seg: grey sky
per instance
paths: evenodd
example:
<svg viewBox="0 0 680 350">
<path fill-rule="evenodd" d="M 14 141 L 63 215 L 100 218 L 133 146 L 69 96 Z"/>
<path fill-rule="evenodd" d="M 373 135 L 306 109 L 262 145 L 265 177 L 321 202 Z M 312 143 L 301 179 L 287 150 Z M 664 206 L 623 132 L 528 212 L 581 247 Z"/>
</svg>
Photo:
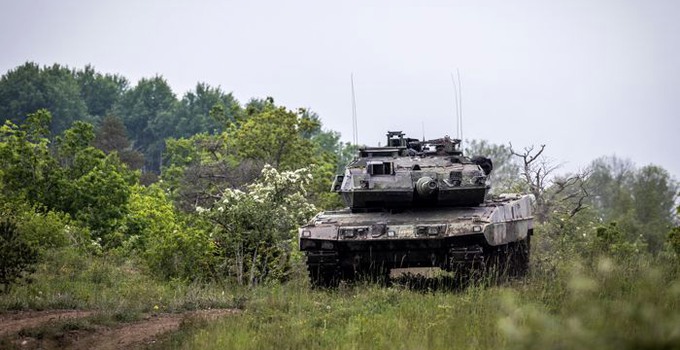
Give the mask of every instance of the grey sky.
<svg viewBox="0 0 680 350">
<path fill-rule="evenodd" d="M 352 140 L 349 73 L 354 73 L 361 143 L 374 144 L 383 140 L 386 129 L 402 130 L 421 138 L 423 122 L 427 138 L 454 134 L 453 89 L 449 74 L 459 68 L 462 76 L 465 137 L 521 146 L 546 143 L 549 157 L 565 163 L 564 172 L 584 166 L 596 157 L 614 154 L 632 159 L 638 166 L 654 163 L 667 168 L 676 178 L 680 178 L 680 157 L 676 155 L 680 125 L 680 1 L 596 1 L 592 0 L 536 1 L 355 1 L 332 2 L 310 1 L 80 1 L 0 1 L 0 71 L 4 73 L 28 60 L 43 64 L 59 63 L 78 68 L 90 63 L 99 71 L 124 75 L 133 81 L 161 73 L 180 97 L 199 81 L 231 91 L 242 103 L 253 97 L 273 96 L 277 102 L 290 108 L 309 107 L 319 114 L 326 128 L 341 132 L 346 141 Z"/>
</svg>

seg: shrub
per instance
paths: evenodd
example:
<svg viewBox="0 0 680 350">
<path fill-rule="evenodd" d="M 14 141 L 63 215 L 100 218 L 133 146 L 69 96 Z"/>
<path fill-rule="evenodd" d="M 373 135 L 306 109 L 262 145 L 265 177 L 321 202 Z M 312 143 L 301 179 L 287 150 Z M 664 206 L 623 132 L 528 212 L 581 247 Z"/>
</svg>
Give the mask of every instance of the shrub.
<svg viewBox="0 0 680 350">
<path fill-rule="evenodd" d="M 217 252 L 224 261 L 222 268 L 225 274 L 236 277 L 237 283 L 252 285 L 268 280 L 281 281 L 287 279 L 291 266 L 292 249 L 296 228 L 307 220 L 316 212 L 316 208 L 306 200 L 306 188 L 313 180 L 308 168 L 281 172 L 267 164 L 262 171 L 262 176 L 243 191 L 234 189 L 226 189 L 220 199 L 211 210 L 196 208 L 216 225 L 214 238 L 216 242 Z"/>
<path fill-rule="evenodd" d="M 24 276 L 24 274 L 33 272 L 33 265 L 38 261 L 38 253 L 37 249 L 30 245 L 20 234 L 15 223 L 6 218 L 0 224 L 0 255 L 3 259 L 0 259 L 0 282 L 3 286 L 3 292 L 9 291 L 11 284 Z"/>
</svg>

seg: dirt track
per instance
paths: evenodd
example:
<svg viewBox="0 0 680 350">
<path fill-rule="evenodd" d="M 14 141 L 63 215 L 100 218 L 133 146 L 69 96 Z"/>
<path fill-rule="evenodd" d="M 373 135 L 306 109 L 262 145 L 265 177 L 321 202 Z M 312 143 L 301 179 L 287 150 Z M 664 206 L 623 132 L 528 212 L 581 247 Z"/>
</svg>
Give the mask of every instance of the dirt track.
<svg viewBox="0 0 680 350">
<path fill-rule="evenodd" d="M 128 349 L 142 347 L 154 343 L 161 335 L 178 330 L 182 322 L 194 320 L 213 320 L 239 312 L 234 309 L 212 309 L 172 314 L 168 313 L 148 315 L 139 321 L 117 324 L 113 326 L 95 326 L 89 329 L 66 330 L 53 337 L 46 337 L 39 339 L 20 335 L 21 330 L 28 330 L 46 326 L 56 326 L 70 319 L 84 318 L 96 316 L 96 312 L 69 310 L 31 311 L 0 315 L 0 338 L 20 349 L 53 349 L 57 348 L 74 349 L 117 349 L 124 348 Z"/>
</svg>

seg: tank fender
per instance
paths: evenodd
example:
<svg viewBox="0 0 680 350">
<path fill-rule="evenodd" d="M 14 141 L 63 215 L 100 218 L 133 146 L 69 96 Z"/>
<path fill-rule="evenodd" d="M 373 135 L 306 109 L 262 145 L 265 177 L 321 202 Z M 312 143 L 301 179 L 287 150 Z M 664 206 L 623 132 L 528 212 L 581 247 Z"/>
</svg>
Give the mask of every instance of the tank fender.
<svg viewBox="0 0 680 350">
<path fill-rule="evenodd" d="M 488 244 L 494 246 L 503 245 L 525 239 L 528 235 L 531 228 L 532 230 L 531 220 L 519 220 L 515 221 L 494 223 L 487 225 L 484 230 L 484 235 Z"/>
</svg>

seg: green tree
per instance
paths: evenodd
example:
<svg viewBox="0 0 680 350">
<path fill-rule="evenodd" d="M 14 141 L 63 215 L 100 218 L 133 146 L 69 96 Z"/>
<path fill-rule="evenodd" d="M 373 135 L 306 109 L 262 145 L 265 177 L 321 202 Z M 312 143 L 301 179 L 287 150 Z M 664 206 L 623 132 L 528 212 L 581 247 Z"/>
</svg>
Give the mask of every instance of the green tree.
<svg viewBox="0 0 680 350">
<path fill-rule="evenodd" d="M 255 179 L 266 162 L 280 169 L 289 169 L 309 165 L 314 178 L 308 195 L 315 204 L 328 208 L 340 206 L 340 200 L 337 194 L 330 193 L 331 182 L 338 166 L 338 152 L 344 152 L 347 147 L 339 147 L 339 135 L 330 131 L 322 131 L 318 116 L 303 109 L 292 111 L 274 105 L 272 99 L 268 99 L 257 109 L 250 110 L 253 114 L 231 123 L 226 131 L 219 135 L 199 134 L 187 139 L 167 139 L 167 148 L 163 173 L 164 186 L 171 192 L 173 197 L 184 210 L 191 210 L 196 206 L 209 207 L 224 187 L 240 188 Z M 218 108 L 212 112 L 220 113 Z"/>
<path fill-rule="evenodd" d="M 238 102 L 231 93 L 226 94 L 219 88 L 213 88 L 204 83 L 198 83 L 193 91 L 187 92 L 179 103 L 176 115 L 175 131 L 171 136 L 176 138 L 183 137 L 189 137 L 199 133 L 220 134 L 231 123 L 236 121 L 237 117 L 241 112 L 241 108 Z"/>
<path fill-rule="evenodd" d="M 159 172 L 161 163 L 161 154 L 164 148 L 164 139 L 173 135 L 175 128 L 175 114 L 177 106 L 177 100 L 166 80 L 160 76 L 149 79 L 141 79 L 135 87 L 126 91 L 115 108 L 115 114 L 121 116 L 132 140 L 135 149 L 141 150 L 144 155 L 147 170 Z"/>
<path fill-rule="evenodd" d="M 0 78 L 0 121 L 12 120 L 15 124 L 22 124 L 28 115 L 42 109 L 48 109 L 53 115 L 49 129 L 56 134 L 68 128 L 74 120 L 87 120 L 87 108 L 81 97 L 80 87 L 71 69 L 55 64 L 48 67 L 41 68 L 35 63 L 28 62 L 23 65 L 9 71 Z"/>
<path fill-rule="evenodd" d="M 614 157 L 604 157 L 596 160 L 591 164 L 591 175 L 588 180 L 588 187 L 591 194 L 590 205 L 594 207 L 600 219 L 605 222 L 615 221 L 624 236 L 630 241 L 635 241 L 642 235 L 649 245 L 649 250 L 658 251 L 662 247 L 667 232 L 672 223 L 672 218 L 675 201 L 677 197 L 678 185 L 666 170 L 658 166 L 650 165 L 638 169 L 629 161 Z"/>
<path fill-rule="evenodd" d="M 262 164 L 248 159 L 239 159 L 235 151 L 228 146 L 225 133 L 219 135 L 197 134 L 190 138 L 166 139 L 167 149 L 165 155 L 165 165 L 162 173 L 163 187 L 168 191 L 178 207 L 186 212 L 193 212 L 196 206 L 209 207 L 217 199 L 224 188 L 239 188 L 252 181 L 259 175 Z"/>
<path fill-rule="evenodd" d="M 120 239 L 114 237 L 119 223 L 126 213 L 126 205 L 129 194 L 129 186 L 136 182 L 136 175 L 122 164 L 115 153 L 108 155 L 90 145 L 94 138 L 94 129 L 92 125 L 84 122 L 75 122 L 72 128 L 66 130 L 56 138 L 56 147 L 50 147 L 48 127 L 51 116 L 45 109 L 29 115 L 24 124 L 18 126 L 8 121 L 0 130 L 0 189 L 5 198 L 27 201 L 30 205 L 50 211 L 65 212 L 91 229 L 94 237 L 101 239 L 107 244 L 120 244 Z"/>
<path fill-rule="evenodd" d="M 107 156 L 101 151 L 90 146 L 80 150 L 74 155 L 72 166 L 66 169 L 66 175 L 59 184 L 58 192 L 61 200 L 57 209 L 69 213 L 76 219 L 84 223 L 91 229 L 93 238 L 100 239 L 105 246 L 119 246 L 125 238 L 118 229 L 128 211 L 127 204 L 130 193 L 130 186 L 136 182 L 136 176 L 125 167 L 115 153 Z"/>
<path fill-rule="evenodd" d="M 144 158 L 141 153 L 132 149 L 131 143 L 127 136 L 127 131 L 123 123 L 119 118 L 112 116 L 108 116 L 102 119 L 96 131 L 94 142 L 94 146 L 108 154 L 117 152 L 122 162 L 126 164 L 131 169 L 141 169 L 144 163 Z"/>
<path fill-rule="evenodd" d="M 35 113 L 29 114 L 23 124 L 17 125 L 10 121 L 6 121 L 0 129 L 0 179 L 2 196 L 6 198 L 20 198 L 28 201 L 32 204 L 48 204 L 54 197 L 53 189 L 59 181 L 61 174 L 61 169 L 56 161 L 50 154 L 49 127 L 52 115 L 46 110 L 39 110 Z"/>
<path fill-rule="evenodd" d="M 635 165 L 629 160 L 613 157 L 602 157 L 595 160 L 590 164 L 591 174 L 588 181 L 588 185 L 592 194 L 590 201 L 592 206 L 596 209 L 603 221 L 617 221 L 624 214 L 631 212 L 633 209 L 633 199 L 630 191 L 635 177 Z"/>
<path fill-rule="evenodd" d="M 295 112 L 269 104 L 262 112 L 251 116 L 238 127 L 233 126 L 227 133 L 230 146 L 235 148 L 239 156 L 243 159 L 252 159 L 271 164 L 278 169 L 291 169 L 300 167 L 310 163 L 315 154 L 315 148 L 313 142 L 304 136 L 319 127 L 319 122 L 307 116 L 301 111 Z"/>
<path fill-rule="evenodd" d="M 652 251 L 659 251 L 664 243 L 668 229 L 671 227 L 678 190 L 678 186 L 667 171 L 659 166 L 651 165 L 647 165 L 637 171 L 632 185 L 631 192 L 633 200 L 636 220 L 642 225 L 642 232 L 647 240 Z"/>
<path fill-rule="evenodd" d="M 110 113 L 115 105 L 128 87 L 128 83 L 127 79 L 119 75 L 102 74 L 95 71 L 94 67 L 90 65 L 86 65 L 82 70 L 75 70 L 75 76 L 76 80 L 80 87 L 80 95 L 87 108 L 87 112 L 90 116 L 94 116 L 96 120 Z"/>
</svg>

